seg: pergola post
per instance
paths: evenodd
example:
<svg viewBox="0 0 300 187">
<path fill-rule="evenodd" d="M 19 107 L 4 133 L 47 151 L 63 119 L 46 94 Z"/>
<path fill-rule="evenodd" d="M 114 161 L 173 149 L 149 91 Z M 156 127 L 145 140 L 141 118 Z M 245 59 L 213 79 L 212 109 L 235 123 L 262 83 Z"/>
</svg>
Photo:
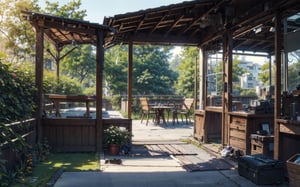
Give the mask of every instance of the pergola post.
<svg viewBox="0 0 300 187">
<path fill-rule="evenodd" d="M 99 30 L 97 30 L 96 37 L 97 35 L 96 52 L 96 138 L 96 151 L 98 152 L 102 150 L 103 146 L 103 132 L 102 113 L 102 109 L 103 91 L 102 86 L 103 82 L 103 78 L 104 58 L 104 50 L 103 46 L 104 42 L 103 35 L 103 31 Z"/>
<path fill-rule="evenodd" d="M 57 70 L 56 74 L 57 82 L 58 84 L 60 80 L 60 50 L 58 46 L 56 44 L 55 48 L 56 50 L 55 63 L 56 61 Z"/>
<path fill-rule="evenodd" d="M 198 69 L 196 66 L 196 71 L 199 71 L 199 109 L 202 110 L 204 109 L 205 98 L 204 100 L 205 96 L 206 97 L 204 93 L 205 88 L 204 85 L 205 87 L 204 81 L 206 81 L 205 77 L 206 73 L 204 73 L 204 61 L 205 57 L 204 56 L 204 52 L 202 48 L 200 46 L 199 51 L 199 65 Z M 196 90 L 198 90 L 197 88 Z"/>
<path fill-rule="evenodd" d="M 208 56 L 208 52 L 205 50 L 203 50 L 202 53 L 203 53 L 203 57 L 202 61 L 201 59 L 202 63 L 199 68 L 202 68 L 202 84 L 203 104 L 202 108 L 204 111 L 207 105 L 207 68 Z"/>
<path fill-rule="evenodd" d="M 222 144 L 224 145 L 228 144 L 228 118 L 228 114 L 231 110 L 232 104 L 232 51 L 233 45 L 231 32 L 227 29 L 224 36 L 223 45 L 223 82 L 222 103 Z"/>
<path fill-rule="evenodd" d="M 128 114 L 128 118 L 131 119 L 132 107 L 131 108 L 132 100 L 132 78 L 133 62 L 133 44 L 132 40 L 130 40 L 128 46 L 128 81 L 127 79 L 128 84 L 127 93 L 128 91 L 127 108 Z"/>
<path fill-rule="evenodd" d="M 280 136 L 279 131 L 279 125 L 277 125 L 276 120 L 280 118 L 281 94 L 281 53 L 283 41 L 281 40 L 283 39 L 282 28 L 281 15 L 279 11 L 278 10 L 275 14 L 275 35 L 274 39 L 275 47 L 275 85 L 274 92 L 275 96 L 274 113 L 274 136 L 279 137 L 274 139 L 274 159 L 280 159 L 278 154 L 282 151 L 277 149 L 279 149 Z"/>
<path fill-rule="evenodd" d="M 43 102 L 43 92 L 42 94 L 43 86 L 43 70 L 44 54 L 43 56 L 44 48 L 44 28 L 37 26 L 35 26 L 36 32 L 36 41 L 35 46 L 36 44 L 35 72 L 35 85 L 37 89 L 35 97 L 36 107 L 36 112 L 35 116 L 36 120 L 36 128 L 37 136 L 36 141 L 41 141 L 42 139 L 42 131 L 43 133 L 41 122 L 42 118 Z"/>
</svg>

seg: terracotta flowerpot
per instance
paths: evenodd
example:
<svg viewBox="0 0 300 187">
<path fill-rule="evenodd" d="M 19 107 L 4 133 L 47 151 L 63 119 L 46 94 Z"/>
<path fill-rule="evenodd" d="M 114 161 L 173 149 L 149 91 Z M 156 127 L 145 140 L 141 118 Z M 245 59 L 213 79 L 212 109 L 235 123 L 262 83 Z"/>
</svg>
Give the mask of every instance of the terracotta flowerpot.
<svg viewBox="0 0 300 187">
<path fill-rule="evenodd" d="M 119 153 L 119 149 L 121 147 L 117 144 L 110 144 L 109 147 L 109 154 L 112 155 L 118 155 Z"/>
</svg>

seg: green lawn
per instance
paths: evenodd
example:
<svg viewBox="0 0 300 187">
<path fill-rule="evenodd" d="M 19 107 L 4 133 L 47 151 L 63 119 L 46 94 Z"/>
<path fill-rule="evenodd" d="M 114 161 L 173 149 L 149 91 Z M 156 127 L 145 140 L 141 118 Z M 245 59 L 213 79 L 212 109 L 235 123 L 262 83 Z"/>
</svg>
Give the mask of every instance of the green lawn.
<svg viewBox="0 0 300 187">
<path fill-rule="evenodd" d="M 93 153 L 54 153 L 56 154 L 51 154 L 46 161 L 37 164 L 33 169 L 33 174 L 25 179 L 25 186 L 38 187 L 42 186 L 40 187 L 46 186 L 46 183 L 61 169 L 64 171 L 99 171 L 100 167 L 100 159 L 99 154 Z M 16 186 L 24 186 L 20 184 L 16 184 L 18 185 L 13 185 Z"/>
</svg>

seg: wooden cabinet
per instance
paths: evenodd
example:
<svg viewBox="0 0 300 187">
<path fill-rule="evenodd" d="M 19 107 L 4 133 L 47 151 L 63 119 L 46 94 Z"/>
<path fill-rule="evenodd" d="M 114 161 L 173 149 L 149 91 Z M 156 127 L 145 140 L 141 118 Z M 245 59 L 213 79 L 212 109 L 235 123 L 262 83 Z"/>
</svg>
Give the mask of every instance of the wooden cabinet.
<svg viewBox="0 0 300 187">
<path fill-rule="evenodd" d="M 245 155 L 246 154 L 251 154 L 251 141 L 250 136 L 255 133 L 262 128 L 262 124 L 268 123 L 270 127 L 270 129 L 273 129 L 274 125 L 274 115 L 264 114 L 266 115 L 260 114 L 254 114 L 243 112 L 230 112 L 229 115 L 229 128 L 228 132 L 229 145 L 233 147 L 236 150 L 240 150 L 241 154 Z"/>
<path fill-rule="evenodd" d="M 204 143 L 213 142 L 215 141 L 220 142 L 221 138 L 222 130 L 222 112 L 221 107 L 207 107 L 206 110 L 196 110 L 195 113 L 194 133 L 194 137 L 198 140 Z"/>
<path fill-rule="evenodd" d="M 245 118 L 233 116 L 231 118 L 230 116 L 229 133 L 229 145 L 233 147 L 235 148 L 233 149 L 237 149 L 242 151 L 242 154 L 245 154 L 246 147 L 246 135 L 247 131 L 246 129 L 247 125 L 247 121 L 246 118 Z"/>
<path fill-rule="evenodd" d="M 267 156 L 269 156 L 273 158 L 274 150 L 274 136 L 272 135 L 265 135 L 267 136 L 262 135 L 252 134 L 251 137 L 251 155 L 256 154 L 263 154 Z"/>
<path fill-rule="evenodd" d="M 194 138 L 195 138 L 199 141 L 203 142 L 205 138 L 204 127 L 204 121 L 205 111 L 201 110 L 197 110 L 196 112 L 195 110 L 195 114 L 194 131 Z"/>
<path fill-rule="evenodd" d="M 292 156 L 297 153 L 300 153 L 300 123 L 299 121 L 291 120 L 277 119 L 276 122 L 276 126 L 274 135 L 274 158 L 280 160 L 286 161 L 287 160 Z"/>
</svg>

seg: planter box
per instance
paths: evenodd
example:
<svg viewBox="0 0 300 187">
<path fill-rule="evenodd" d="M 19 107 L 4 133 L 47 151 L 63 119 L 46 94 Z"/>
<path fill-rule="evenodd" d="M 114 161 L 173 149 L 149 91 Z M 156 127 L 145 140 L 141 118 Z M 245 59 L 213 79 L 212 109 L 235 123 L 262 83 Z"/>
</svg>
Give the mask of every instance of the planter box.
<svg viewBox="0 0 300 187">
<path fill-rule="evenodd" d="M 300 185 L 300 163 L 295 163 L 296 158 L 297 159 L 300 159 L 300 153 L 293 155 L 289 160 L 288 158 L 286 165 L 287 163 L 287 169 L 288 173 L 289 181 L 290 186 L 295 187 L 299 187 Z"/>
</svg>

